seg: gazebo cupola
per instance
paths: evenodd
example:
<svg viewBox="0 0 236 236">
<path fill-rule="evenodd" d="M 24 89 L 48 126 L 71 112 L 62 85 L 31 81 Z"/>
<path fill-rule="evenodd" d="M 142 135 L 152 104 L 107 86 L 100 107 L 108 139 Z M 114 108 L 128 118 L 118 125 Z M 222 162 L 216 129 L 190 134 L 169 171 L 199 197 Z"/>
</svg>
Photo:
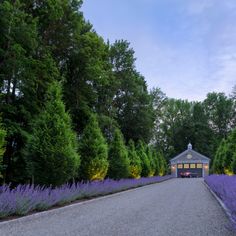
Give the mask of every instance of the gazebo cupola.
<svg viewBox="0 0 236 236">
<path fill-rule="evenodd" d="M 190 142 L 187 147 L 188 150 L 192 150 L 192 144 Z"/>
</svg>

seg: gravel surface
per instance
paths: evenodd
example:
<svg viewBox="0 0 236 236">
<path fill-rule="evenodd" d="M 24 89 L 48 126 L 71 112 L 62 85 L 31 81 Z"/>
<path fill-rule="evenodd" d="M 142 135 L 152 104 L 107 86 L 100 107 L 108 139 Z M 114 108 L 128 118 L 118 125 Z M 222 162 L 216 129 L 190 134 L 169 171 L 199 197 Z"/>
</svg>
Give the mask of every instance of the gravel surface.
<svg viewBox="0 0 236 236">
<path fill-rule="evenodd" d="M 0 236 L 63 236 L 134 236 L 178 236 L 183 235 L 192 236 L 227 236 L 236 235 L 228 230 L 229 221 L 222 209 L 203 183 L 203 179 L 172 179 L 167 181 L 112 195 L 96 199 L 43 213 L 38 214 L 11 221 L 0 223 Z"/>
</svg>

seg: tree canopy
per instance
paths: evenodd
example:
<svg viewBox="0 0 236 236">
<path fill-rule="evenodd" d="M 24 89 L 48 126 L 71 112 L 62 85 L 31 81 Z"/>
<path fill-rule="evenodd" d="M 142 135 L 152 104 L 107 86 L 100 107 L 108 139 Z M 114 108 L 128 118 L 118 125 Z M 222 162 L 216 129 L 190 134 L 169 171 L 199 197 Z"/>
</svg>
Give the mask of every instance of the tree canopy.
<svg viewBox="0 0 236 236">
<path fill-rule="evenodd" d="M 187 143 L 191 141 L 195 149 L 212 159 L 216 158 L 215 166 L 221 166 L 220 172 L 226 169 L 234 170 L 233 164 L 224 158 L 219 160 L 222 150 L 218 148 L 223 141 L 228 142 L 236 125 L 236 109 L 235 84 L 229 96 L 223 93 L 215 92 L 209 93 L 204 101 L 198 102 L 169 98 L 158 88 L 149 89 L 145 78 L 136 67 L 135 51 L 126 39 L 117 39 L 114 43 L 106 42 L 95 30 L 92 24 L 86 21 L 81 10 L 82 0 L 47 0 L 43 1 L 27 0 L 3 0 L 0 5 L 0 108 L 2 124 L 0 149 L 5 141 L 1 172 L 6 183 L 23 183 L 31 181 L 34 175 L 34 182 L 57 185 L 65 181 L 71 181 L 75 178 L 89 180 L 100 180 L 115 172 L 114 165 L 123 166 L 122 175 L 118 174 L 111 177 L 118 178 L 128 175 L 132 177 L 147 176 L 166 173 L 168 160 L 186 148 Z M 36 172 L 37 161 L 40 159 L 42 167 L 46 158 L 49 162 L 46 170 L 52 172 L 52 180 L 48 176 L 37 178 L 45 172 Z M 128 145 L 129 172 L 128 174 L 125 155 Z M 112 160 L 118 160 L 122 162 L 115 164 Z M 111 164 L 109 171 L 108 152 Z M 58 164 L 59 155 L 63 163 Z M 80 167 L 78 171 L 79 161 L 79 155 L 81 160 Z M 39 137 L 45 138 L 39 142 Z M 68 167 L 62 169 L 63 164 Z M 57 175 L 59 180 L 54 180 Z M 120 130 L 119 136 L 116 130 Z M 43 153 L 37 153 L 40 149 Z"/>
</svg>

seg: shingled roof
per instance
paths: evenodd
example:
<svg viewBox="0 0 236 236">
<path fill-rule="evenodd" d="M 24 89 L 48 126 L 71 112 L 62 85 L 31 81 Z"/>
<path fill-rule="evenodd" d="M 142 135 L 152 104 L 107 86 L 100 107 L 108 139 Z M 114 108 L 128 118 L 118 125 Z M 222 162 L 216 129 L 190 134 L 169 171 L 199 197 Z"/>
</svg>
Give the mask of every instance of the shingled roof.
<svg viewBox="0 0 236 236">
<path fill-rule="evenodd" d="M 178 155 L 172 159 L 170 161 L 171 164 L 184 163 L 209 163 L 210 161 L 211 160 L 207 157 L 197 152 L 192 149 L 192 145 L 190 143 L 188 146 L 188 149 Z"/>
</svg>

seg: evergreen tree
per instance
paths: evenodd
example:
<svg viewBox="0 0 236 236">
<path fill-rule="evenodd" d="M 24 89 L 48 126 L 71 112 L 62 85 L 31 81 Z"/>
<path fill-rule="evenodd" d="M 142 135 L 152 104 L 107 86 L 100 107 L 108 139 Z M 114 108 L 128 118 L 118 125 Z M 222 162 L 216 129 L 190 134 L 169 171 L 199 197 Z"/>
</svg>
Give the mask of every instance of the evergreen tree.
<svg viewBox="0 0 236 236">
<path fill-rule="evenodd" d="M 135 149 L 135 146 L 133 140 L 129 140 L 128 147 L 128 155 L 130 162 L 130 177 L 132 178 L 136 178 L 136 179 L 141 177 L 142 168 L 141 163 L 141 162 L 140 158 Z"/>
<path fill-rule="evenodd" d="M 236 174 L 236 150 L 233 155 L 231 167 L 233 173 Z"/>
<path fill-rule="evenodd" d="M 155 176 L 158 176 L 160 172 L 161 168 L 161 162 L 160 164 L 161 160 L 160 161 L 161 158 L 160 153 L 159 153 L 155 151 L 153 153 L 155 165 L 155 174 L 154 172 Z"/>
<path fill-rule="evenodd" d="M 145 144 L 141 141 L 139 139 L 137 147 L 137 151 L 141 161 L 142 170 L 141 175 L 143 177 L 148 177 L 150 175 L 151 171 L 150 162 L 148 157 L 146 153 L 145 146 Z"/>
<path fill-rule="evenodd" d="M 236 174 L 236 141 L 236 127 L 231 133 L 229 136 L 227 140 L 228 144 L 228 148 L 226 154 L 227 159 L 225 159 L 223 160 L 225 169 L 225 173 L 228 174 Z"/>
<path fill-rule="evenodd" d="M 124 140 L 122 134 L 119 129 L 116 129 L 114 133 L 114 137 L 110 145 L 109 152 L 109 165 L 108 176 L 113 179 L 117 179 L 128 178 L 129 176 L 129 161 L 127 149 L 124 143 Z"/>
<path fill-rule="evenodd" d="M 37 30 L 38 19 L 34 18 L 32 14 L 25 12 L 25 4 L 21 1 L 17 0 L 15 1 L 1 1 L 0 6 L 0 96 L 0 110 L 2 113 L 2 121 L 7 130 L 6 146 L 6 150 L 3 157 L 4 169 L 3 173 L 5 182 L 22 183 L 26 182 L 26 165 L 23 150 L 27 140 L 27 136 L 31 128 L 30 124 L 36 114 L 37 115 L 45 104 L 44 97 L 50 83 L 54 80 L 59 78 L 58 71 L 51 56 L 41 43 Z"/>
<path fill-rule="evenodd" d="M 167 168 L 167 163 L 164 157 L 160 152 L 159 155 L 159 159 L 160 163 L 159 168 L 159 175 L 162 176 L 166 174 Z"/>
<path fill-rule="evenodd" d="M 213 163 L 212 169 L 214 173 L 221 174 L 231 174 L 234 172 L 235 174 L 235 163 L 236 143 L 236 129 L 234 129 L 230 135 L 225 139 L 222 140 L 216 152 L 216 154 Z"/>
<path fill-rule="evenodd" d="M 91 114 L 88 122 L 85 128 L 81 138 L 80 143 L 81 165 L 79 175 L 80 179 L 95 180 L 103 180 L 107 173 L 109 165 L 108 160 L 108 148 L 105 140 L 99 127 L 98 122 L 95 115 Z"/>
<path fill-rule="evenodd" d="M 72 131 L 70 115 L 65 112 L 65 107 L 62 101 L 61 89 L 59 83 L 55 82 L 48 89 L 46 105 L 44 109 L 33 122 L 33 129 L 32 134 L 29 139 L 28 144 L 26 148 L 26 152 L 29 160 L 29 170 L 36 184 L 51 185 L 60 185 L 77 176 L 80 161 L 79 156 L 77 153 L 77 141 L 75 133 Z"/>
<path fill-rule="evenodd" d="M 156 164 L 154 158 L 154 154 L 152 148 L 153 147 L 148 146 L 147 149 L 146 153 L 150 163 L 150 171 L 149 175 L 150 177 L 155 175 L 156 169 Z"/>
</svg>

